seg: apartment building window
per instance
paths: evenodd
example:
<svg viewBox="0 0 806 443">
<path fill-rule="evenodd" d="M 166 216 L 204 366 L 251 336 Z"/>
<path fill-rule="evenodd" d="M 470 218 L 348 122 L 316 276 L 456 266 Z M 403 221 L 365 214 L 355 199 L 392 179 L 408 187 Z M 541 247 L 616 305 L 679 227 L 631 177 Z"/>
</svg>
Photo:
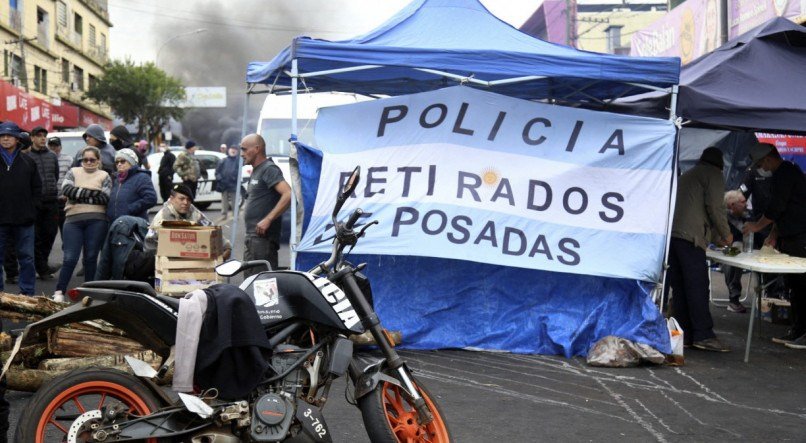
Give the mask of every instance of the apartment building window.
<svg viewBox="0 0 806 443">
<path fill-rule="evenodd" d="M 74 89 L 77 90 L 84 90 L 84 70 L 74 65 L 74 70 L 73 83 L 76 85 Z"/>
<path fill-rule="evenodd" d="M 70 62 L 66 59 L 62 59 L 61 62 L 62 83 L 67 84 L 71 83 L 70 82 Z"/>
<path fill-rule="evenodd" d="M 11 71 L 10 75 L 13 80 L 18 80 L 22 78 L 22 71 L 23 67 L 22 60 L 19 56 L 14 54 L 10 54 L 10 65 Z"/>
<path fill-rule="evenodd" d="M 83 20 L 82 16 L 76 13 L 74 15 L 74 32 L 79 35 L 83 35 Z"/>
<path fill-rule="evenodd" d="M 96 44 L 96 29 L 94 25 L 90 24 L 89 27 L 89 35 L 88 37 L 90 46 L 95 48 Z"/>
<path fill-rule="evenodd" d="M 58 1 L 56 6 L 57 22 L 59 27 L 68 28 L 68 16 L 67 7 L 66 3 L 62 1 Z"/>
<path fill-rule="evenodd" d="M 621 31 L 623 26 L 609 26 L 605 31 L 607 39 L 607 52 L 613 54 L 617 49 L 621 48 Z"/>
<path fill-rule="evenodd" d="M 49 21 L 50 18 L 48 13 L 44 10 L 40 8 L 37 8 L 37 37 L 38 43 L 46 48 L 50 48 L 50 39 L 49 32 L 50 28 Z"/>
<path fill-rule="evenodd" d="M 34 90 L 47 95 L 47 71 L 39 66 L 35 66 L 34 85 Z"/>
<path fill-rule="evenodd" d="M 100 47 L 103 53 L 104 51 L 105 53 L 107 46 L 106 40 L 106 36 L 104 33 L 100 33 Z"/>
<path fill-rule="evenodd" d="M 21 0 L 9 0 L 9 25 L 14 29 L 21 32 L 22 24 L 22 15 Z"/>
<path fill-rule="evenodd" d="M 94 87 L 97 82 L 97 77 L 94 76 L 90 74 L 88 76 L 88 88 L 91 89 Z"/>
</svg>

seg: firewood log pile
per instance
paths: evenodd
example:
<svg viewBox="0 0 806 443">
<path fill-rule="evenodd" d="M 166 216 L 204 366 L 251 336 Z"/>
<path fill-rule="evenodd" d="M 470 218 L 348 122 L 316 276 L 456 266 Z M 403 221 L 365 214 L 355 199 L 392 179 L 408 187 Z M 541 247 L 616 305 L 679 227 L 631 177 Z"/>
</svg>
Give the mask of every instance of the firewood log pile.
<svg viewBox="0 0 806 443">
<path fill-rule="evenodd" d="M 123 331 L 103 321 L 87 321 L 54 328 L 39 336 L 37 342 L 22 348 L 12 363 L 8 373 L 8 389 L 33 392 L 37 390 L 43 383 L 62 373 L 78 368 L 94 366 L 111 367 L 126 371 L 130 370 L 123 357 L 127 355 L 140 359 L 157 368 L 161 361 L 157 354 L 144 348 L 137 342 L 127 337 Z M 44 297 L 31 297 L 0 292 L 0 318 L 7 322 L 34 322 L 57 312 L 70 305 L 55 302 Z M 6 333 L 0 333 L 0 359 L 4 364 L 11 353 L 15 339 Z"/>
</svg>

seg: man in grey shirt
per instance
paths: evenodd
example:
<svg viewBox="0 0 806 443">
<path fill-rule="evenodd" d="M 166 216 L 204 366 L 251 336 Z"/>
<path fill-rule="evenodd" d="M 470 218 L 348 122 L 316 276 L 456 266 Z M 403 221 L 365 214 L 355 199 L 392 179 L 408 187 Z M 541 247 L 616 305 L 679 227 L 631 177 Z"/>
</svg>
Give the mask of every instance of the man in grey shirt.
<svg viewBox="0 0 806 443">
<path fill-rule="evenodd" d="M 291 189 L 288 183 L 284 180 L 281 170 L 272 160 L 267 158 L 265 150 L 266 146 L 265 141 L 259 134 L 250 134 L 243 138 L 240 148 L 244 163 L 253 167 L 247 190 L 246 208 L 244 218 L 246 230 L 245 235 L 245 247 L 244 260 L 268 260 L 274 270 L 278 265 L 278 254 L 282 214 L 288 209 L 291 199 Z M 258 268 L 253 268 L 255 272 L 260 272 Z"/>
</svg>

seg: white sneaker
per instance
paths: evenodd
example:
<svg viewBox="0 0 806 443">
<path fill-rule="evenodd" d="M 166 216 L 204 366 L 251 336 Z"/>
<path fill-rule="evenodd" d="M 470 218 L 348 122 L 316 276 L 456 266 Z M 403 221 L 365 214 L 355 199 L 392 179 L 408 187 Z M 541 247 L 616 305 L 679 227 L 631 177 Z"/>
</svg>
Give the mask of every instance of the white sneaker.
<svg viewBox="0 0 806 443">
<path fill-rule="evenodd" d="M 66 303 L 65 297 L 63 293 L 63 291 L 59 290 L 55 291 L 52 297 L 52 300 L 56 302 L 62 303 Z"/>
</svg>

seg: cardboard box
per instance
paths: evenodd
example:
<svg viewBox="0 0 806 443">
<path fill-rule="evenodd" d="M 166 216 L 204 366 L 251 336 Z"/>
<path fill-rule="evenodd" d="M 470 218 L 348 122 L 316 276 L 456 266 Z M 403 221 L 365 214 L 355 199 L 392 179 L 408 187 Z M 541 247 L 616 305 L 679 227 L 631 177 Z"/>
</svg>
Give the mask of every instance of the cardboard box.
<svg viewBox="0 0 806 443">
<path fill-rule="evenodd" d="M 787 325 L 791 324 L 791 305 L 789 301 L 776 298 L 767 298 L 765 297 L 761 299 L 761 318 L 765 321 L 776 324 L 782 324 Z"/>
<path fill-rule="evenodd" d="M 165 222 L 158 232 L 158 241 L 157 256 L 180 258 L 207 259 L 213 259 L 223 254 L 224 248 L 223 235 L 220 226 L 192 226 L 184 222 Z"/>
<path fill-rule="evenodd" d="M 220 257 L 208 260 L 186 259 L 180 259 L 172 257 L 157 256 L 155 267 L 155 288 L 157 292 L 169 295 L 183 295 L 197 289 L 203 289 L 224 280 L 216 274 L 214 268 L 223 261 Z"/>
</svg>

